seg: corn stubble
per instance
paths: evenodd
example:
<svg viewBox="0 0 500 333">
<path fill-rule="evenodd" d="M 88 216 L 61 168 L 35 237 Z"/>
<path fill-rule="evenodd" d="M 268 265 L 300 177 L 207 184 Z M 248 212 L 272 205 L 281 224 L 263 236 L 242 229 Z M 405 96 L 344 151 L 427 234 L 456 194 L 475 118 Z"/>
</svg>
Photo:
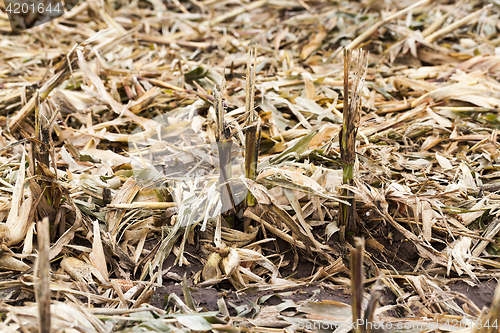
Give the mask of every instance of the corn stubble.
<svg viewBox="0 0 500 333">
<path fill-rule="evenodd" d="M 344 51 L 344 92 L 343 115 L 343 122 L 339 137 L 340 152 L 343 171 L 343 184 L 353 186 L 355 164 L 356 160 L 356 138 L 358 131 L 360 118 L 361 100 L 361 93 L 365 79 L 367 65 L 364 52 L 360 49 L 356 63 L 356 69 L 352 86 L 353 93 L 349 102 L 349 75 L 351 51 L 347 47 Z M 341 230 L 346 231 L 356 231 L 356 205 L 353 192 L 346 188 L 341 189 L 341 195 L 348 203 L 340 203 L 340 210 L 339 214 Z"/>
<path fill-rule="evenodd" d="M 362 304 L 364 299 L 365 273 L 363 267 L 365 247 L 365 239 L 356 237 L 354 240 L 354 248 L 351 249 L 350 258 L 351 296 L 351 305 L 353 328 L 354 333 L 370 333 L 374 323 L 375 311 L 379 299 L 381 295 L 382 288 L 380 277 L 371 288 L 370 296 L 367 306 L 363 308 Z"/>
<path fill-rule="evenodd" d="M 224 120 L 225 111 L 223 101 L 223 95 L 225 88 L 224 78 L 220 88 L 220 92 L 215 88 L 213 93 L 214 97 L 214 107 L 217 120 L 216 127 L 216 140 L 219 156 L 220 174 L 221 198 L 222 202 L 230 201 L 232 209 L 232 214 L 236 214 L 236 205 L 229 181 L 231 177 L 231 163 L 230 165 L 232 143 L 231 138 L 231 133 L 230 129 Z"/>
<path fill-rule="evenodd" d="M 39 333 L 51 333 L 51 314 L 50 310 L 51 298 L 50 281 L 51 283 L 50 274 L 50 262 L 49 255 L 50 243 L 49 220 L 46 216 L 43 220 L 37 223 L 38 239 L 38 255 L 36 267 L 39 279 L 35 285 L 37 305 L 38 305 L 39 325 Z"/>
<path fill-rule="evenodd" d="M 261 130 L 260 119 L 257 113 L 254 109 L 255 83 L 256 47 L 251 47 L 248 54 L 246 80 L 246 88 L 245 111 L 247 117 L 245 123 L 245 178 L 255 181 L 257 176 L 258 154 L 259 154 L 261 135 Z M 257 203 L 255 198 L 249 190 L 245 199 L 245 206 L 250 208 L 256 206 Z M 244 231 L 249 228 L 251 221 L 247 216 L 244 221 Z"/>
<path fill-rule="evenodd" d="M 255 86 L 255 73 L 256 51 L 255 47 L 251 47 L 249 51 L 247 66 L 246 91 L 245 109 L 247 117 L 246 119 L 245 146 L 245 177 L 255 181 L 257 174 L 257 166 L 260 143 L 261 135 L 261 128 L 258 115 L 254 108 Z M 256 202 L 252 194 L 249 192 L 246 199 L 246 204 L 249 208 L 255 206 Z"/>
</svg>

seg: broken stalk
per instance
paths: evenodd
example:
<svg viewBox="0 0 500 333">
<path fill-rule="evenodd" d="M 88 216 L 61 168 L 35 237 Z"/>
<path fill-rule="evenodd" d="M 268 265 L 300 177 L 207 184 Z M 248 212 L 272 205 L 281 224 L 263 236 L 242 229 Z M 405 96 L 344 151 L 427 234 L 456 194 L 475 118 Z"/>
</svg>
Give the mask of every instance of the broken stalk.
<svg viewBox="0 0 500 333">
<path fill-rule="evenodd" d="M 343 123 L 339 137 L 339 142 L 341 158 L 343 169 L 343 185 L 353 186 L 354 170 L 356 159 L 356 139 L 360 117 L 361 99 L 361 93 L 366 73 L 366 68 L 364 52 L 360 49 L 357 61 L 353 84 L 353 92 L 351 100 L 349 102 L 349 67 L 350 49 L 344 49 L 344 93 L 343 116 Z M 340 221 L 341 229 L 345 232 L 346 230 L 355 231 L 356 227 L 355 219 L 356 209 L 354 194 L 348 189 L 343 187 L 341 195 L 349 204 L 340 203 Z"/>
<path fill-rule="evenodd" d="M 222 95 L 224 88 L 224 81 L 221 86 L 221 93 L 215 87 L 214 92 L 214 104 L 217 122 L 216 140 L 219 154 L 220 174 L 220 185 L 226 184 L 225 185 L 226 192 L 222 189 L 225 187 L 221 187 L 221 200 L 224 202 L 228 196 L 232 206 L 233 214 L 236 214 L 236 207 L 232 191 L 228 181 L 231 173 L 230 167 L 231 147 L 232 144 L 230 136 L 230 131 L 224 121 L 224 111 Z"/>
<path fill-rule="evenodd" d="M 254 107 L 255 85 L 254 86 L 255 78 L 255 61 L 256 57 L 255 52 L 255 47 L 251 47 L 249 51 L 247 65 L 246 90 L 246 100 L 245 109 L 247 116 L 246 122 L 245 143 L 245 177 L 255 181 L 257 174 L 257 165 L 261 134 L 261 128 Z M 247 207 L 253 207 L 256 203 L 254 196 L 249 191 L 245 201 Z"/>
</svg>

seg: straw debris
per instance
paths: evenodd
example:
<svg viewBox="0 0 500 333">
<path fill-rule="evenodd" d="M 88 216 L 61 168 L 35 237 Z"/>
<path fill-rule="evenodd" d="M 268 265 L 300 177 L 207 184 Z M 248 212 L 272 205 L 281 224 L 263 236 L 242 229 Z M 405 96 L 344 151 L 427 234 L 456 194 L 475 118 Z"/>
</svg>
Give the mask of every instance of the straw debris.
<svg viewBox="0 0 500 333">
<path fill-rule="evenodd" d="M 414 332 L 445 331 L 498 332 L 500 260 L 500 148 L 498 139 L 500 98 L 500 7 L 493 1 L 358 1 L 272 0 L 250 1 L 179 0 L 81 1 L 61 17 L 26 31 L 12 33 L 5 6 L 0 1 L 0 298 L 0 332 L 319 332 L 323 328 L 337 332 L 371 332 L 373 324 Z"/>
</svg>

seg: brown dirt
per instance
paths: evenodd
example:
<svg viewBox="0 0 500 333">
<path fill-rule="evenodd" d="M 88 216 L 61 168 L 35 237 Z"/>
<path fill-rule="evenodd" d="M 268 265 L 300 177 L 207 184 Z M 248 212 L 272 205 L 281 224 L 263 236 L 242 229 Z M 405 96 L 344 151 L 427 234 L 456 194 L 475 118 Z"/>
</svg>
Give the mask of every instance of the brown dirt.
<svg viewBox="0 0 500 333">
<path fill-rule="evenodd" d="M 203 266 L 196 258 L 200 256 L 195 247 L 188 244 L 185 249 L 186 257 L 191 264 L 180 267 L 174 264 L 175 257 L 172 253 L 164 263 L 163 270 L 168 269 L 169 274 L 164 276 L 164 283 L 162 287 L 157 288 L 151 304 L 160 308 L 164 308 L 169 295 L 174 293 L 184 299 L 180 279 L 185 274 L 189 281 L 191 294 L 196 306 L 211 311 L 218 311 L 217 300 L 224 298 L 231 315 L 237 315 L 233 307 L 242 305 L 248 302 L 258 303 L 263 296 L 274 295 L 260 305 L 276 305 L 286 300 L 292 300 L 296 303 L 309 299 L 317 301 L 332 300 L 350 304 L 350 293 L 349 288 L 323 282 L 299 288 L 287 290 L 286 292 L 260 291 L 235 292 L 229 283 L 224 282 L 216 286 L 208 288 L 193 287 L 192 278 Z M 387 232 L 386 228 L 381 228 L 379 237 L 374 238 L 384 247 L 383 252 L 369 246 L 365 248 L 379 268 L 394 271 L 400 274 L 412 272 L 417 262 L 419 257 L 413 244 L 407 241 L 397 232 L 390 230 L 395 234 L 391 242 L 382 234 Z M 276 242 L 262 247 L 264 252 L 275 253 L 277 246 L 289 264 L 279 270 L 283 278 L 299 279 L 311 276 L 317 268 L 318 263 L 314 263 L 306 259 L 307 257 L 298 253 L 297 270 L 292 270 L 295 258 L 294 251 L 290 249 L 288 243 L 278 240 Z M 450 290 L 457 293 L 455 299 L 460 306 L 464 303 L 460 294 L 464 295 L 468 298 L 480 309 L 485 306 L 490 306 L 497 281 L 491 280 L 489 281 L 482 281 L 476 286 L 470 286 L 462 281 L 453 282 L 449 286 Z M 379 301 L 382 306 L 397 304 L 397 300 L 392 291 L 385 289 Z M 338 236 L 334 235 L 330 240 L 329 244 L 342 251 Z M 404 315 L 396 307 L 394 315 Z"/>
<path fill-rule="evenodd" d="M 245 305 L 248 301 L 265 306 L 268 305 L 276 305 L 281 303 L 286 300 L 292 300 L 296 303 L 309 299 L 316 301 L 332 300 L 350 304 L 350 296 L 348 288 L 332 289 L 316 285 L 309 286 L 278 293 L 272 291 L 252 292 L 236 292 L 231 290 L 191 287 L 190 292 L 196 306 L 204 308 L 209 311 L 218 311 L 217 300 L 223 298 L 225 300 L 231 315 L 236 315 L 236 312 L 231 304 L 235 306 Z M 180 284 L 170 282 L 156 289 L 155 296 L 151 302 L 153 306 L 163 308 L 169 295 L 173 293 L 184 299 L 182 288 Z M 260 304 L 259 299 L 269 295 L 274 295 Z"/>
<path fill-rule="evenodd" d="M 496 280 L 489 280 L 487 281 L 481 281 L 477 286 L 471 286 L 466 283 L 462 281 L 458 281 L 454 283 L 449 285 L 450 290 L 460 293 L 466 296 L 481 310 L 484 306 L 490 307 L 492 301 L 497 282 Z M 458 304 L 460 305 L 463 303 L 458 298 Z"/>
</svg>

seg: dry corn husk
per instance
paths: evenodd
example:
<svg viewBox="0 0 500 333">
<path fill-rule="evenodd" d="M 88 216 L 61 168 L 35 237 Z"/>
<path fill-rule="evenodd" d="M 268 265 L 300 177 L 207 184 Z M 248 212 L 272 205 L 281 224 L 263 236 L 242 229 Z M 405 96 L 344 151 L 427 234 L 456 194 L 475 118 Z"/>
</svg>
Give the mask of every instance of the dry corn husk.
<svg viewBox="0 0 500 333">
<path fill-rule="evenodd" d="M 133 281 L 122 279 L 110 279 L 111 282 L 118 286 L 123 293 L 125 293 L 132 289 L 134 286 L 134 285 Z"/>
<path fill-rule="evenodd" d="M 214 252 L 209 255 L 209 256 L 207 261 L 203 269 L 202 273 L 202 277 L 204 281 L 215 279 L 219 279 L 222 277 L 222 273 L 219 267 L 220 262 L 222 261 L 222 257 L 219 253 L 215 252 Z"/>
<path fill-rule="evenodd" d="M 256 227 L 250 226 L 248 232 L 242 232 L 238 230 L 222 227 L 221 233 L 221 237 L 224 242 L 229 246 L 242 247 L 254 241 L 260 228 Z"/>
<path fill-rule="evenodd" d="M 228 276 L 231 276 L 238 268 L 240 264 L 240 257 L 237 251 L 236 250 L 231 248 L 228 255 L 222 259 L 220 266 L 221 266 L 222 272 Z"/>
<path fill-rule="evenodd" d="M 76 258 L 72 257 L 66 257 L 61 261 L 60 265 L 62 269 L 78 282 L 89 283 L 93 282 L 92 275 L 92 271 L 91 266 L 80 260 Z"/>
<path fill-rule="evenodd" d="M 62 260 L 60 264 L 62 269 L 70 275 L 74 279 L 79 282 L 85 283 L 87 284 L 94 283 L 92 276 L 93 274 L 102 284 L 107 285 L 107 283 L 98 270 L 93 266 L 77 258 L 73 257 L 67 257 Z"/>
</svg>

